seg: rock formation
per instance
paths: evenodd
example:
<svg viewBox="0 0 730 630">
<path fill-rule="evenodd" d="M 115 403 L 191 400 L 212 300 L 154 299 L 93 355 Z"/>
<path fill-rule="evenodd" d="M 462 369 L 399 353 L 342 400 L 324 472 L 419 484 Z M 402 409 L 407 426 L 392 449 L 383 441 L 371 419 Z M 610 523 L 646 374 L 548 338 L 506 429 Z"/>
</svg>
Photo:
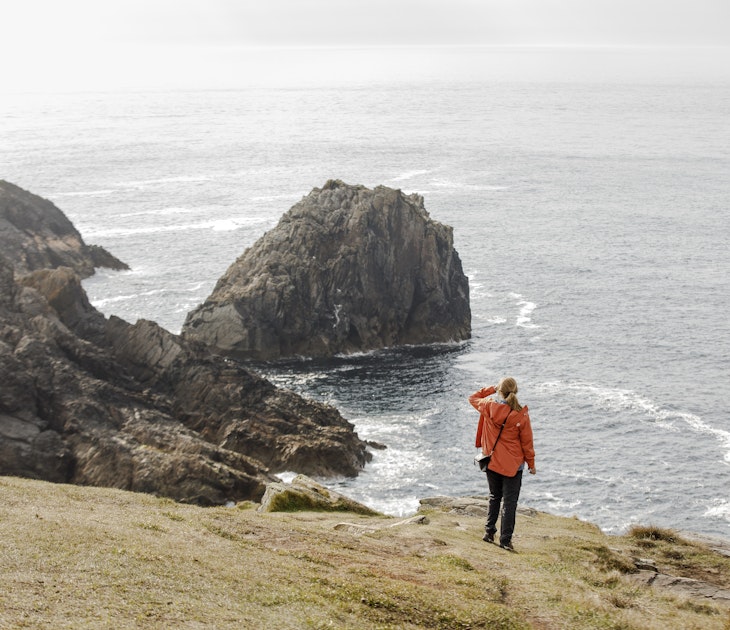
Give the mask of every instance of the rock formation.
<svg viewBox="0 0 730 630">
<path fill-rule="evenodd" d="M 167 496 L 183 501 L 211 504 L 261 498 L 274 473 L 290 469 L 312 475 L 355 475 L 371 456 L 351 425 L 335 409 L 278 388 L 230 360 L 211 355 L 204 346 L 183 339 L 146 320 L 132 325 L 115 317 L 107 319 L 89 304 L 78 274 L 70 268 L 41 269 L 22 275 L 0 254 L 0 475 L 24 476 L 52 481 L 115 487 Z M 22 255 L 25 270 L 34 256 Z"/>
<path fill-rule="evenodd" d="M 400 345 L 466 340 L 470 335 L 471 319 L 467 279 L 453 244 L 452 228 L 431 220 L 423 205 L 423 197 L 380 186 L 373 190 L 329 180 L 322 189 L 315 189 L 287 212 L 276 226 L 239 257 L 220 280 L 207 300 L 188 315 L 182 330 L 186 338 L 199 340 L 227 356 L 264 360 L 301 355 L 323 357 Z"/>
<path fill-rule="evenodd" d="M 87 244 L 64 213 L 51 202 L 0 179 L 0 251 L 13 266 L 17 275 L 40 269 L 64 266 L 72 269 L 83 278 L 93 275 L 95 267 L 106 267 L 114 269 L 128 269 L 127 265 L 114 257 L 101 247 Z"/>
<path fill-rule="evenodd" d="M 304 475 L 297 475 L 290 483 L 276 482 L 269 484 L 258 508 L 258 512 L 305 511 L 350 512 L 369 515 L 377 515 L 377 512 L 354 500 L 333 490 L 327 488 Z"/>
</svg>

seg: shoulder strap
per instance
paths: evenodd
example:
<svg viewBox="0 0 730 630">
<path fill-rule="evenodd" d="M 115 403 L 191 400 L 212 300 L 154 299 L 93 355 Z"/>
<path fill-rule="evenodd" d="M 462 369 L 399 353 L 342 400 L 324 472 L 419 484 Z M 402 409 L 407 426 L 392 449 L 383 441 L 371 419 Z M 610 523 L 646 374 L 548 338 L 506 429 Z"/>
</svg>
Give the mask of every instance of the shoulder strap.
<svg viewBox="0 0 730 630">
<path fill-rule="evenodd" d="M 490 456 L 493 454 L 502 432 L 512 411 L 511 407 L 508 413 L 508 414 L 499 431 L 497 438 L 496 437 L 492 450 L 491 448 Z"/>
</svg>

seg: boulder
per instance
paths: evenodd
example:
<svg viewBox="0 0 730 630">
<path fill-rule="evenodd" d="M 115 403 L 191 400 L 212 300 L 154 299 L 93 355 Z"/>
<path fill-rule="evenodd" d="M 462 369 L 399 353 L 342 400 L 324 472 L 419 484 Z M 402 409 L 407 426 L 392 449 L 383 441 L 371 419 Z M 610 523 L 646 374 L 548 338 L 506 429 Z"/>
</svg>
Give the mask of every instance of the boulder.
<svg viewBox="0 0 730 630">
<path fill-rule="evenodd" d="M 304 475 L 298 475 L 289 483 L 276 482 L 269 484 L 263 497 L 258 511 L 265 512 L 315 511 L 354 512 L 359 514 L 374 515 L 378 513 L 364 505 L 323 486 Z"/>
<path fill-rule="evenodd" d="M 16 273 L 21 275 L 35 270 L 65 266 L 71 268 L 83 279 L 94 274 L 94 267 L 106 267 L 119 270 L 130 268 L 101 247 L 86 244 L 79 233 L 64 213 L 51 202 L 6 181 L 0 180 L 0 251 L 12 264 Z"/>
<path fill-rule="evenodd" d="M 329 180 L 322 189 L 315 189 L 287 212 L 276 226 L 240 256 L 219 281 L 204 303 L 187 315 L 182 334 L 187 339 L 195 339 L 230 357 L 261 360 L 298 356 L 324 357 L 408 344 L 460 341 L 470 337 L 471 325 L 468 281 L 453 243 L 452 228 L 433 221 L 424 208 L 423 197 L 380 186 L 372 190 Z"/>
</svg>

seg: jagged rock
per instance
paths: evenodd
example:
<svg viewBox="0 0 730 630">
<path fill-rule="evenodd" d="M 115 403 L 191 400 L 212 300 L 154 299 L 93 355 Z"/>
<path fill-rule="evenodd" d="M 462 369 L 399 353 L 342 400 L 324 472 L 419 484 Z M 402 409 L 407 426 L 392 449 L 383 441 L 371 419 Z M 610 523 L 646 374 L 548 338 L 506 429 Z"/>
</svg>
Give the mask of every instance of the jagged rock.
<svg viewBox="0 0 730 630">
<path fill-rule="evenodd" d="M 427 525 L 431 521 L 424 515 L 418 515 L 392 523 L 367 524 L 342 522 L 334 526 L 334 529 L 338 531 L 345 531 L 354 535 L 358 536 L 366 534 L 374 533 L 382 529 L 386 529 L 412 525 Z"/>
<path fill-rule="evenodd" d="M 481 497 L 448 497 L 441 496 L 424 498 L 419 501 L 419 511 L 426 511 L 432 509 L 438 509 L 450 513 L 487 518 L 488 512 L 489 500 Z"/>
<path fill-rule="evenodd" d="M 16 285 L 12 300 L 6 301 L 0 311 L 0 380 L 3 384 L 0 400 L 0 474 L 25 476 L 53 481 L 107 486 L 150 492 L 205 504 L 220 503 L 235 497 L 260 496 L 268 479 L 261 464 L 207 442 L 174 418 L 165 408 L 165 399 L 144 392 L 107 350 L 77 336 L 65 325 L 40 293 L 31 287 Z M 1 260 L 2 277 L 7 277 L 8 267 Z M 61 276 L 66 277 L 65 270 L 56 270 Z"/>
<path fill-rule="evenodd" d="M 289 484 L 278 482 L 269 484 L 263 497 L 258 512 L 274 512 L 307 510 L 320 511 L 353 512 L 361 514 L 377 515 L 378 513 L 364 505 L 321 485 L 304 475 L 298 475 Z"/>
<path fill-rule="evenodd" d="M 676 594 L 699 599 L 714 604 L 730 608 L 730 591 L 705 581 L 668 575 L 659 572 L 655 569 L 641 570 L 629 578 L 639 583 Z"/>
<path fill-rule="evenodd" d="M 654 561 L 647 559 L 643 558 L 633 557 L 632 560 L 634 565 L 638 570 L 647 571 L 651 571 L 658 572 L 659 570 Z"/>
<path fill-rule="evenodd" d="M 471 327 L 468 282 L 453 243 L 452 228 L 433 221 L 424 208 L 423 198 L 381 186 L 371 190 L 363 186 L 349 186 L 340 181 L 328 181 L 322 189 L 315 189 L 283 216 L 277 227 L 265 234 L 228 269 L 205 302 L 187 316 L 182 332 L 186 338 L 200 340 L 225 355 L 260 360 L 297 356 L 323 357 L 407 344 L 459 341 L 470 337 Z"/>
<path fill-rule="evenodd" d="M 375 526 L 343 522 L 335 525 L 333 529 L 346 532 L 358 536 L 366 534 L 371 534 L 377 532 L 380 528 Z"/>
<path fill-rule="evenodd" d="M 333 407 L 306 399 L 292 392 L 277 388 L 271 383 L 233 362 L 209 354 L 204 346 L 190 343 L 150 322 L 142 320 L 133 326 L 113 316 L 107 327 L 107 337 L 115 352 L 115 356 L 141 384 L 170 397 L 173 412 L 184 424 L 212 442 L 230 450 L 245 453 L 263 463 L 265 467 L 273 472 L 292 470 L 319 476 L 342 475 L 355 476 L 371 457 L 364 442 L 358 438 L 352 425 Z"/>
<path fill-rule="evenodd" d="M 19 281 L 20 285 L 37 289 L 45 298 L 51 308 L 59 318 L 67 326 L 83 338 L 92 338 L 99 342 L 103 337 L 106 325 L 105 317 L 92 307 L 82 286 L 80 277 L 71 269 L 67 267 L 60 267 L 55 270 L 47 269 L 38 270 L 21 277 Z"/>
<path fill-rule="evenodd" d="M 132 325 L 114 317 L 107 320 L 89 304 L 77 274 L 68 268 L 38 271 L 16 280 L 10 263 L 0 258 L 0 475 L 18 475 L 54 481 L 116 487 L 168 496 L 177 500 L 207 504 L 259 499 L 273 477 L 270 471 L 298 470 L 312 474 L 355 475 L 371 456 L 351 425 L 334 409 L 279 389 L 235 363 L 210 354 L 202 345 L 192 344 L 146 320 Z"/>
<path fill-rule="evenodd" d="M 99 246 L 87 246 L 80 234 L 63 212 L 51 202 L 0 179 L 0 251 L 12 264 L 17 275 L 45 268 L 69 267 L 83 278 L 93 275 L 95 267 L 106 267 L 114 269 L 128 269 L 127 265 Z"/>
<path fill-rule="evenodd" d="M 418 511 L 421 512 L 435 509 L 455 514 L 486 518 L 488 514 L 489 502 L 488 498 L 478 497 L 457 497 L 438 496 L 434 497 L 420 498 Z M 518 506 L 517 511 L 524 516 L 531 517 L 536 516 L 538 512 L 532 508 L 526 507 Z"/>
</svg>

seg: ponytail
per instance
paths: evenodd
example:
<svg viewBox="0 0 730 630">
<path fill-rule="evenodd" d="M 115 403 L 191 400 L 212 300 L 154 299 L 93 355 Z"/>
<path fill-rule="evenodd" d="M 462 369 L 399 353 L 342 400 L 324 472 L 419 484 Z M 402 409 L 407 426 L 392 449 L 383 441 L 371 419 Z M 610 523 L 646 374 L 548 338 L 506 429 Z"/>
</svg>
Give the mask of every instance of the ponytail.
<svg viewBox="0 0 730 630">
<path fill-rule="evenodd" d="M 520 411 L 522 407 L 519 402 L 517 397 L 518 387 L 514 378 L 506 377 L 502 379 L 497 387 L 499 393 L 513 411 Z"/>
</svg>

